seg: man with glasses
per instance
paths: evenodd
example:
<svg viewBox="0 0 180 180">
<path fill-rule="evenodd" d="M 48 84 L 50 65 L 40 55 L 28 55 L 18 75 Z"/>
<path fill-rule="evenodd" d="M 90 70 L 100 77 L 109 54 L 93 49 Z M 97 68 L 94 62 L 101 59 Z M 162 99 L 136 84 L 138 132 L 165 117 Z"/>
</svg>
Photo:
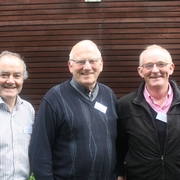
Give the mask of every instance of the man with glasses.
<svg viewBox="0 0 180 180">
<path fill-rule="evenodd" d="M 153 45 L 148 47 L 141 53 L 139 62 L 138 73 L 144 80 L 137 91 L 131 93 L 119 99 L 118 104 L 118 114 L 119 118 L 118 123 L 118 141 L 117 139 L 118 166 L 119 176 L 126 175 L 127 180 L 180 180 L 180 92 L 179 85 L 173 80 L 169 78 L 173 73 L 175 67 L 172 61 L 170 53 L 165 49 L 157 45 Z"/>
<path fill-rule="evenodd" d="M 97 82 L 97 79 L 103 68 L 103 61 L 99 50 L 96 44 L 89 40 L 83 40 L 76 44 L 71 50 L 68 63 L 69 69 L 73 77 L 69 80 L 58 85 L 49 90 L 42 100 L 38 112 L 30 149 L 30 161 L 36 180 L 117 180 L 116 165 L 116 152 L 115 143 L 117 135 L 117 117 L 116 110 L 117 100 L 115 95 L 109 87 Z"/>
</svg>

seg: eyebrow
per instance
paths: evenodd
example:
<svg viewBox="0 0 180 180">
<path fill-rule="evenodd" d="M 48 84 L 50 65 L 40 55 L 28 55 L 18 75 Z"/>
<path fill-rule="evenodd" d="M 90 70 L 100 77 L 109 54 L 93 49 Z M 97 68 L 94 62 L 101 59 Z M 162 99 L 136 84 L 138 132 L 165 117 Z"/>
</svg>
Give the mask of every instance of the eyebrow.
<svg viewBox="0 0 180 180">
<path fill-rule="evenodd" d="M 3 70 L 1 71 L 0 72 L 1 73 L 9 73 L 9 71 Z M 14 74 L 22 74 L 22 72 L 20 71 L 16 72 L 12 73 Z"/>
</svg>

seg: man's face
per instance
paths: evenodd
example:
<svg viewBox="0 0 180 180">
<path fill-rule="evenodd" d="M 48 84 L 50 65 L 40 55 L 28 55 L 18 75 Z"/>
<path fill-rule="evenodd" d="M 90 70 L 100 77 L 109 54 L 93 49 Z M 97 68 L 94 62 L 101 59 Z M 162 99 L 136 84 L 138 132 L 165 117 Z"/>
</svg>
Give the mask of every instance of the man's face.
<svg viewBox="0 0 180 180">
<path fill-rule="evenodd" d="M 99 55 L 94 47 L 90 46 L 86 47 L 88 48 L 83 48 L 77 49 L 73 59 L 68 62 L 69 69 L 73 76 L 76 81 L 83 86 L 84 86 L 89 89 L 93 89 L 97 81 L 97 79 L 99 75 L 103 68 L 103 62 Z M 82 62 L 83 60 L 84 62 L 84 63 Z M 83 63 L 78 63 L 81 62 Z M 73 61 L 74 60 L 76 61 Z M 86 60 L 88 61 L 85 61 Z"/>
<path fill-rule="evenodd" d="M 18 94 L 21 92 L 23 84 L 23 65 L 20 59 L 17 57 L 10 55 L 5 55 L 0 58 L 0 95 L 2 99 L 6 102 L 13 101 L 15 101 Z"/>
<path fill-rule="evenodd" d="M 164 50 L 158 49 L 153 49 L 155 48 L 151 49 L 150 49 L 145 52 L 142 59 L 142 62 L 141 62 L 143 66 L 138 67 L 138 71 L 141 77 L 145 80 L 147 88 L 151 88 L 149 89 L 155 88 L 162 89 L 168 85 L 169 81 L 169 76 L 173 73 L 174 69 L 174 64 L 168 59 L 167 55 Z M 148 63 L 158 63 L 157 65 L 155 64 L 152 65 Z M 153 66 L 152 67 L 152 68 L 149 67 Z M 166 64 L 167 63 L 169 64 Z"/>
</svg>

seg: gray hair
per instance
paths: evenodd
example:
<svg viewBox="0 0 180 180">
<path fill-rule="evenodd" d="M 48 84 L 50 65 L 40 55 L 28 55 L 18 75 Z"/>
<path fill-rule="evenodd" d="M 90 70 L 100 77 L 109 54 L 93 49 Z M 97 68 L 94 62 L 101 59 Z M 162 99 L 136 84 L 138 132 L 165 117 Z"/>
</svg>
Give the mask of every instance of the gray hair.
<svg viewBox="0 0 180 180">
<path fill-rule="evenodd" d="M 28 74 L 26 65 L 24 61 L 20 55 L 20 54 L 7 51 L 3 51 L 2 53 L 1 51 L 0 58 L 6 55 L 9 55 L 14 56 L 20 59 L 22 63 L 24 68 L 23 73 L 23 80 L 26 80 L 27 79 L 29 74 Z"/>
<path fill-rule="evenodd" d="M 142 61 L 144 53 L 148 50 L 151 49 L 159 49 L 163 50 L 166 54 L 169 62 L 172 62 L 172 58 L 170 54 L 167 50 L 162 47 L 158 45 L 154 44 L 154 45 L 147 46 L 145 50 L 140 54 L 139 61 L 139 66 L 141 66 Z"/>
</svg>

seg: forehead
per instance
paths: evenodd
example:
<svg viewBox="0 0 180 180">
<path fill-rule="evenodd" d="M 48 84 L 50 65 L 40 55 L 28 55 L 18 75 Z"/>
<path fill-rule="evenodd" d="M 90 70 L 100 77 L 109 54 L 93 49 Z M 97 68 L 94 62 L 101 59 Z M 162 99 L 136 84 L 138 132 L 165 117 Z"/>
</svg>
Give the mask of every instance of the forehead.
<svg viewBox="0 0 180 180">
<path fill-rule="evenodd" d="M 74 47 L 73 52 L 73 57 L 76 58 L 86 59 L 87 58 L 99 58 L 99 52 L 96 46 L 92 44 L 85 44 L 81 43 L 83 44 L 78 44 L 78 45 Z"/>
<path fill-rule="evenodd" d="M 150 49 L 147 49 L 144 53 L 142 58 L 142 62 L 144 63 L 151 62 L 156 62 L 161 61 L 165 62 L 170 61 L 169 58 L 168 54 L 162 49 L 154 48 Z"/>
<path fill-rule="evenodd" d="M 22 62 L 18 57 L 10 55 L 5 55 L 1 57 L 0 60 L 0 69 L 1 71 L 3 70 L 7 70 L 5 71 L 10 70 L 19 71 L 23 71 L 23 64 Z"/>
</svg>

